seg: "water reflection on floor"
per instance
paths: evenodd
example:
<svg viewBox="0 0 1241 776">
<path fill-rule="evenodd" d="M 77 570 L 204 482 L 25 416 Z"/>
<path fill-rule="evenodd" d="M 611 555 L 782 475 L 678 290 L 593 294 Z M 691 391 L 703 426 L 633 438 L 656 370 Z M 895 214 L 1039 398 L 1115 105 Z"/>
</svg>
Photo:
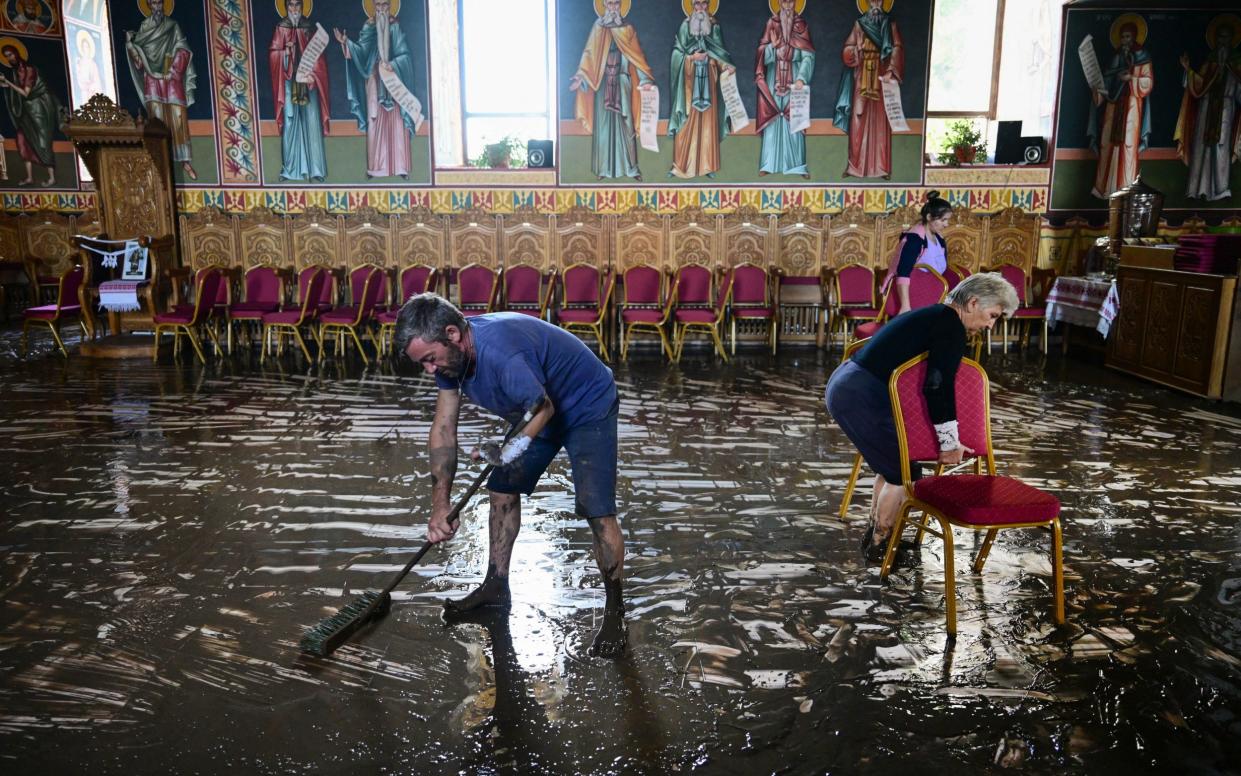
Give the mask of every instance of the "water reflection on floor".
<svg viewBox="0 0 1241 776">
<path fill-rule="evenodd" d="M 996 443 L 1003 470 L 1056 493 L 1064 503 L 1069 626 L 1051 625 L 1046 535 L 1013 531 L 999 540 L 980 579 L 958 562 L 959 640 L 945 650 L 941 549 L 931 541 L 918 568 L 899 571 L 885 587 L 857 556 L 866 499 L 856 499 L 848 524 L 834 519 L 853 451 L 825 414 L 819 399 L 833 360 L 809 353 L 743 357 L 728 367 L 692 355 L 677 369 L 646 356 L 617 371 L 621 392 L 621 503 L 628 550 L 631 656 L 615 664 L 585 655 L 603 600 L 587 527 L 575 519 L 566 464 L 559 460 L 523 509 L 511 615 L 445 626 L 438 602 L 478 581 L 485 565 L 485 510 L 476 505 L 451 547 L 432 553 L 399 590 L 393 615 L 324 662 L 298 656 L 300 631 L 395 572 L 422 541 L 428 494 L 424 441 L 435 393 L 425 379 L 403 372 L 230 363 L 209 366 L 65 361 L 43 349 L 21 361 L 6 330 L 0 350 L 0 765 L 12 773 L 90 766 L 95 772 L 706 773 L 889 772 L 893 766 L 1108 770 L 1174 765 L 1183 772 L 1224 772 L 1241 762 L 1241 452 L 1241 411 L 1184 397 L 1053 358 L 1045 368 L 1035 356 L 991 359 Z M 468 408 L 461 424 L 464 444 L 499 433 L 498 422 Z"/>
</svg>

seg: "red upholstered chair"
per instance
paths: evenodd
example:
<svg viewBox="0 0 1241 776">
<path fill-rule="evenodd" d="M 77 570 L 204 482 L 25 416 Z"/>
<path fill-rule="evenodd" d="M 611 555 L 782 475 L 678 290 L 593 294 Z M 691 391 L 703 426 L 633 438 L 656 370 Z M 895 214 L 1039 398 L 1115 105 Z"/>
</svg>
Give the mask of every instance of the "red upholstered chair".
<svg viewBox="0 0 1241 776">
<path fill-rule="evenodd" d="M 375 317 L 379 325 L 379 341 L 380 355 L 391 352 L 396 324 L 401 306 L 414 296 L 438 289 L 439 271 L 432 266 L 416 264 L 404 268 L 398 274 L 399 297 L 390 309 L 378 312 Z"/>
<path fill-rule="evenodd" d="M 971 570 L 979 575 L 999 530 L 1017 528 L 1046 528 L 1052 532 L 1051 563 L 1053 571 L 1054 620 L 1064 623 L 1062 548 L 1059 501 L 1052 495 L 1010 477 L 996 476 L 990 430 L 988 381 L 984 369 L 974 360 L 963 359 L 957 373 L 955 389 L 960 442 L 986 461 L 986 474 L 935 475 L 910 482 L 911 461 L 932 459 L 938 456 L 938 442 L 922 390 L 926 372 L 925 353 L 896 368 L 889 382 L 889 392 L 898 436 L 905 498 L 890 536 L 880 576 L 886 580 L 905 524 L 910 521 L 944 541 L 945 593 L 948 635 L 956 637 L 956 610 L 953 526 L 987 532 Z M 925 513 L 920 521 L 910 519 L 911 511 Z"/>
<path fill-rule="evenodd" d="M 910 309 L 914 310 L 942 302 L 948 291 L 948 285 L 943 276 L 927 265 L 917 264 L 910 275 L 909 293 Z M 881 314 L 877 320 L 860 324 L 854 329 L 854 337 L 859 339 L 874 336 L 887 321 L 899 314 L 900 302 L 894 282 L 888 289 Z"/>
<path fill-rule="evenodd" d="M 299 345 L 308 362 L 313 360 L 302 336 L 301 327 L 313 325 L 319 314 L 320 310 L 317 300 L 321 298 L 323 286 L 327 284 L 331 275 L 322 267 L 312 266 L 303 271 L 300 276 L 306 279 L 306 285 L 302 290 L 300 303 L 297 308 L 267 313 L 262 316 L 262 349 L 261 362 L 265 361 L 269 351 L 273 347 L 272 334 L 276 337 L 275 345 L 279 351 L 283 352 L 285 334 L 291 335 Z M 310 335 L 315 336 L 313 328 Z"/>
<path fill-rule="evenodd" d="M 731 315 L 731 351 L 735 356 L 737 339 L 737 320 L 766 320 L 768 324 L 768 339 L 773 356 L 777 349 L 777 305 L 774 303 L 771 278 L 766 269 L 751 263 L 740 263 L 731 270 L 731 303 L 729 308 Z"/>
<path fill-rule="evenodd" d="M 880 317 L 880 309 L 877 304 L 875 290 L 875 276 L 872 268 L 861 264 L 851 263 L 838 268 L 834 272 L 833 329 L 839 327 L 842 337 L 842 344 L 848 341 L 850 334 L 850 325 L 855 326 L 859 323 L 873 321 Z"/>
<path fill-rule="evenodd" d="M 660 269 L 647 265 L 638 265 L 626 269 L 622 277 L 623 288 L 619 314 L 621 321 L 621 359 L 625 360 L 634 329 L 652 329 L 659 335 L 662 349 L 670 360 L 674 357 L 664 328 L 671 314 L 671 295 L 665 293 L 665 274 Z"/>
<path fill-rule="evenodd" d="M 336 277 L 332 269 L 324 265 L 307 265 L 298 272 L 298 291 L 297 302 L 300 306 L 306 300 L 306 294 L 311 281 L 316 273 L 324 275 L 323 279 L 318 287 L 318 293 L 310 298 L 311 303 L 321 312 L 330 309 L 335 305 L 336 295 Z"/>
<path fill-rule="evenodd" d="M 615 282 L 615 273 L 602 271 L 590 264 L 578 263 L 565 268 L 562 277 L 562 302 L 557 314 L 558 325 L 573 333 L 588 332 L 598 340 L 600 356 L 605 362 L 609 360 L 606 321 Z"/>
<path fill-rule="evenodd" d="M 501 308 L 506 311 L 516 312 L 544 319 L 554 287 L 554 282 L 547 282 L 544 289 L 545 274 L 534 266 L 523 264 L 515 264 L 505 267 L 502 278 L 503 296 Z"/>
<path fill-rule="evenodd" d="M 711 271 L 705 267 L 691 264 L 680 267 L 677 274 L 677 287 L 674 291 L 673 317 L 674 333 L 674 361 L 679 361 L 683 352 L 687 332 L 694 327 L 708 330 L 717 353 L 727 362 L 728 356 L 724 348 L 720 332 L 727 309 L 732 282 L 732 270 L 723 274 L 714 292 L 714 301 L 712 305 L 710 296 L 712 282 Z M 701 303 L 682 304 L 681 289 L 685 289 L 691 298 L 697 300 L 701 292 L 703 279 L 701 272 L 705 273 L 708 306 L 704 307 Z"/>
<path fill-rule="evenodd" d="M 458 307 L 466 318 L 493 312 L 497 304 L 500 280 L 500 274 L 485 266 L 478 264 L 469 264 L 457 271 Z"/>
<path fill-rule="evenodd" d="M 389 289 L 390 285 L 387 271 L 373 263 L 364 263 L 350 270 L 348 274 L 349 290 L 349 307 L 357 307 L 362 299 L 368 282 L 372 284 L 378 283 L 378 288 L 370 288 L 371 293 L 375 295 L 374 311 L 384 310 L 388 309 Z"/>
<path fill-rule="evenodd" d="M 280 310 L 284 297 L 283 280 L 280 270 L 270 266 L 258 265 L 246 271 L 243 284 L 243 300 L 228 305 L 228 325 L 227 348 L 231 354 L 233 347 L 233 322 L 250 322 L 261 325 L 263 315 Z"/>
<path fill-rule="evenodd" d="M 57 280 L 55 301 L 53 304 L 30 307 L 23 312 L 23 324 L 21 350 L 23 356 L 27 353 L 28 331 L 31 325 L 38 323 L 47 325 L 62 355 L 67 358 L 68 354 L 60 335 L 59 326 L 62 320 L 77 319 L 85 335 L 86 329 L 81 317 L 82 309 L 79 297 L 79 289 L 83 281 L 84 271 L 82 266 L 76 265 L 60 275 Z"/>
<path fill-rule="evenodd" d="M 214 302 L 220 298 L 220 286 L 226 284 L 225 268 L 216 266 L 202 268 L 197 274 L 193 307 L 188 311 L 176 308 L 166 313 L 158 313 L 153 316 L 154 334 L 153 361 L 157 361 L 161 335 L 170 332 L 174 334 L 173 358 L 180 354 L 180 340 L 182 333 L 187 336 L 200 362 L 205 363 L 205 358 L 196 329 L 204 329 L 214 341 L 218 352 L 219 348 L 218 339 L 209 324 L 214 312 Z"/>
<path fill-rule="evenodd" d="M 336 344 L 335 351 L 338 356 L 343 355 L 346 347 L 346 333 L 352 338 L 365 365 L 369 365 L 369 360 L 362 345 L 359 330 L 369 325 L 373 320 L 376 307 L 380 304 L 382 292 L 386 287 L 384 270 L 376 265 L 363 265 L 351 272 L 351 284 L 361 271 L 361 285 L 355 290 L 353 298 L 355 304 L 335 308 L 319 314 L 319 325 L 318 340 L 320 347 L 319 360 L 324 360 L 326 353 L 327 335 L 334 334 Z M 378 354 L 379 345 L 368 330 L 363 330 L 375 343 Z"/>
<path fill-rule="evenodd" d="M 1031 325 L 1036 321 L 1042 321 L 1041 348 L 1043 353 L 1047 354 L 1048 323 L 1045 316 L 1045 306 L 1034 304 L 1027 275 L 1021 267 L 1013 264 L 1003 264 L 996 269 L 1016 289 L 1018 298 L 1018 308 L 1011 316 L 1002 318 L 1003 334 L 1003 350 L 1007 353 L 1009 337 L 1009 318 L 1023 322 L 1024 328 L 1022 339 L 1022 348 L 1028 343 Z"/>
</svg>

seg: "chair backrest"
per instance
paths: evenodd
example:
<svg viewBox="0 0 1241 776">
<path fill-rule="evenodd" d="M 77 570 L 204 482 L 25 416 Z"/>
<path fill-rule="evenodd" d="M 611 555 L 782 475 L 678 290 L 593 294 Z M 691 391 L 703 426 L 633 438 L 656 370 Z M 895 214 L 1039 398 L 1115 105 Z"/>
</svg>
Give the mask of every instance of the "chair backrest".
<svg viewBox="0 0 1241 776">
<path fill-rule="evenodd" d="M 385 293 L 387 289 L 387 274 L 381 267 L 370 265 L 370 272 L 363 285 L 361 301 L 358 312 L 358 323 L 370 318 L 376 306 L 386 299 Z"/>
<path fill-rule="evenodd" d="M 948 284 L 944 277 L 929 266 L 919 264 L 915 266 L 910 276 L 909 295 L 911 310 L 918 309 L 942 302 L 948 291 Z"/>
<path fill-rule="evenodd" d="M 307 301 L 307 292 L 314 290 L 317 292 L 310 294 L 309 299 L 317 306 L 330 306 L 334 301 L 335 279 L 328 267 L 321 265 L 310 265 L 299 271 L 298 280 L 299 303 Z M 316 272 L 322 276 L 320 283 L 312 289 L 308 288 Z"/>
<path fill-rule="evenodd" d="M 457 281 L 459 298 L 461 305 L 485 306 L 489 309 L 494 299 L 499 279 L 496 272 L 485 266 L 477 264 L 470 264 L 458 270 Z"/>
<path fill-rule="evenodd" d="M 661 306 L 663 302 L 663 273 L 660 269 L 646 265 L 638 265 L 625 270 L 623 275 L 624 287 L 622 306 Z"/>
<path fill-rule="evenodd" d="M 899 441 L 903 481 L 910 487 L 910 461 L 936 460 L 939 452 L 937 436 L 929 412 L 923 391 L 927 370 L 927 356 L 925 352 L 897 367 L 889 378 L 889 394 Z M 977 456 L 986 458 L 989 471 L 995 471 L 990 439 L 988 378 L 981 365 L 971 359 L 963 358 L 958 368 L 954 386 L 959 439 L 962 445 L 974 450 Z"/>
<path fill-rule="evenodd" d="M 505 305 L 540 306 L 542 299 L 543 273 L 535 267 L 523 263 L 505 267 L 503 275 Z"/>
<path fill-rule="evenodd" d="M 438 277 L 438 270 L 428 265 L 417 264 L 403 268 L 400 273 L 399 282 L 401 293 L 399 303 L 403 303 L 416 295 L 434 290 L 437 285 Z"/>
<path fill-rule="evenodd" d="M 350 270 L 349 275 L 350 299 L 352 304 L 360 306 L 364 303 L 363 294 L 367 291 L 369 282 L 371 291 L 377 301 L 384 301 L 387 297 L 387 273 L 375 264 L 367 263 Z"/>
<path fill-rule="evenodd" d="M 1025 271 L 1020 267 L 1010 263 L 1000 265 L 996 270 L 1006 280 L 1013 286 L 1017 293 L 1018 301 L 1019 306 L 1026 306 L 1028 297 L 1027 288 L 1027 277 Z"/>
<path fill-rule="evenodd" d="M 79 289 L 83 282 L 85 271 L 81 265 L 75 265 L 62 273 L 58 279 L 58 290 L 56 304 L 58 309 L 79 305 Z"/>
<path fill-rule="evenodd" d="M 319 304 L 318 300 L 322 297 L 323 289 L 330 274 L 324 268 L 317 266 L 311 266 L 302 271 L 301 276 L 307 278 L 307 286 L 301 300 L 300 315 L 296 325 L 303 325 L 316 316 L 319 311 Z"/>
<path fill-rule="evenodd" d="M 873 269 L 864 265 L 853 263 L 838 268 L 835 273 L 837 301 L 839 305 L 875 307 L 875 277 Z"/>
<path fill-rule="evenodd" d="M 712 284 L 713 274 L 711 270 L 704 265 L 690 263 L 678 267 L 676 275 L 676 304 L 681 307 L 688 306 L 709 306 L 712 301 Z"/>
<path fill-rule="evenodd" d="M 282 300 L 282 282 L 279 272 L 273 267 L 262 265 L 252 267 L 246 271 L 244 287 L 245 301 L 255 303 L 279 304 Z"/>
<path fill-rule="evenodd" d="M 201 269 L 197 274 L 194 310 L 188 325 L 197 325 L 209 318 L 215 308 L 212 300 L 218 300 L 221 296 L 221 286 L 224 285 L 225 276 L 221 269 L 213 266 Z"/>
<path fill-rule="evenodd" d="M 601 288 L 602 272 L 595 266 L 590 264 L 578 263 L 570 266 L 565 269 L 562 276 L 563 288 L 563 305 L 571 307 L 599 307 L 602 293 Z"/>
<path fill-rule="evenodd" d="M 963 278 L 959 274 L 954 266 L 948 265 L 942 274 L 948 285 L 948 289 L 950 290 L 956 287 Z"/>
<path fill-rule="evenodd" d="M 741 263 L 731 270 L 731 286 L 732 302 L 734 306 L 744 306 L 759 307 L 768 305 L 770 297 L 770 286 L 768 272 L 763 268 L 750 263 Z"/>
<path fill-rule="evenodd" d="M 732 295 L 732 292 L 735 275 L 733 270 L 729 269 L 722 274 L 715 296 L 714 307 L 717 323 L 723 320 L 726 308 Z"/>
</svg>

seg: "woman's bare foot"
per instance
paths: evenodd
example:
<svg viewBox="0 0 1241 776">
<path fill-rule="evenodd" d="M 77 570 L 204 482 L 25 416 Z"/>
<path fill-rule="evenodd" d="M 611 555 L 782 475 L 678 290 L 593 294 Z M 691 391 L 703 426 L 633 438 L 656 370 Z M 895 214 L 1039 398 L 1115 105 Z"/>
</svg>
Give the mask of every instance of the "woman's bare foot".
<svg viewBox="0 0 1241 776">
<path fill-rule="evenodd" d="M 493 566 L 489 566 L 487 576 L 479 587 L 461 599 L 451 600 L 445 600 L 443 604 L 445 615 L 451 616 L 463 614 L 482 607 L 508 607 L 511 603 L 511 595 L 507 577 L 497 575 Z"/>
</svg>

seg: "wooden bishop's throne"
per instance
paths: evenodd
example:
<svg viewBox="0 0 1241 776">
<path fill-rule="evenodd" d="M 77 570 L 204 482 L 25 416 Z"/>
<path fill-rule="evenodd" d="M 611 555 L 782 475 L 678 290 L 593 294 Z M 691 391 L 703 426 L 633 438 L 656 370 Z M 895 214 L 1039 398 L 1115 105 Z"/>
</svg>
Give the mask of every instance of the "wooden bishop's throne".
<svg viewBox="0 0 1241 776">
<path fill-rule="evenodd" d="M 155 326 L 152 319 L 161 301 L 160 279 L 167 271 L 180 265 L 175 237 L 176 221 L 175 198 L 171 170 L 170 130 L 160 121 L 134 117 L 99 93 L 73 113 L 62 131 L 70 138 L 94 180 L 101 234 L 93 238 L 79 237 L 77 241 L 84 273 L 80 299 L 91 338 L 81 346 L 82 355 L 102 357 L 151 357 L 154 340 L 151 336 L 131 334 L 135 331 L 151 332 Z M 145 281 L 137 290 L 138 310 L 107 313 L 109 336 L 99 339 L 99 284 L 121 278 L 121 262 L 102 261 L 100 252 L 121 247 L 131 239 L 149 248 Z"/>
</svg>

